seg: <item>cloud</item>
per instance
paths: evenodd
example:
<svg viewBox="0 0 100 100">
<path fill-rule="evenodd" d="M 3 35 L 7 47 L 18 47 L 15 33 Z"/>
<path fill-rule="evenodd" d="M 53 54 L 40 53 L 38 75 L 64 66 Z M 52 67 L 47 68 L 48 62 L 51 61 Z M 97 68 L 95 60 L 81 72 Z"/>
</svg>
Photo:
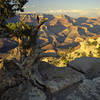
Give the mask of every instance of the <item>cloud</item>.
<svg viewBox="0 0 100 100">
<path fill-rule="evenodd" d="M 64 10 L 59 9 L 57 10 L 51 10 L 47 11 L 47 13 L 51 13 L 60 14 L 67 14 L 75 17 L 84 16 L 90 16 L 91 17 L 100 16 L 100 8 L 96 8 L 94 9 L 89 9 L 81 10 L 77 9 L 79 10 L 76 9 Z"/>
<path fill-rule="evenodd" d="M 25 11 L 25 12 L 29 12 L 33 13 L 37 12 L 35 10 L 36 6 L 32 4 L 27 4 L 23 7 Z"/>
<path fill-rule="evenodd" d="M 35 8 L 35 5 L 28 5 L 28 4 L 24 6 L 25 9 L 29 9 L 30 7 L 30 9 Z"/>
</svg>

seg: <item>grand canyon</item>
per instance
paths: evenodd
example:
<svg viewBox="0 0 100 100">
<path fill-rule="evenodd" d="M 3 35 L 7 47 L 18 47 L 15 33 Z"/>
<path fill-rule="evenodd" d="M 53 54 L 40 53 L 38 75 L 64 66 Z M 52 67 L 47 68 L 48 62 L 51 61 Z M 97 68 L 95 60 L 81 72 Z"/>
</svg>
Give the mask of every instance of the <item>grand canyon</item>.
<svg viewBox="0 0 100 100">
<path fill-rule="evenodd" d="M 69 61 L 71 61 L 76 58 L 78 57 L 85 56 L 89 56 L 91 55 L 95 57 L 99 57 L 99 47 L 100 41 L 99 43 L 100 35 L 100 17 L 84 17 L 86 16 L 75 18 L 71 17 L 67 15 L 59 15 L 43 14 L 39 14 L 25 13 L 21 13 L 12 18 L 7 22 L 11 23 L 15 23 L 23 20 L 25 22 L 29 24 L 30 25 L 34 25 L 35 27 L 38 23 L 37 20 L 37 16 L 39 17 L 39 21 L 40 21 L 45 18 L 49 19 L 48 20 L 45 24 L 40 27 L 39 34 L 40 36 L 37 42 L 39 44 L 47 42 L 49 42 L 49 44 L 42 49 L 47 49 L 46 53 L 49 52 L 54 52 L 58 54 L 61 54 L 66 55 L 66 59 Z M 62 59 L 57 61 L 57 60 L 54 61 L 54 58 L 44 58 L 43 61 L 50 62 L 55 61 L 53 63 L 57 62 L 56 63 L 57 66 L 58 61 L 60 64 L 60 62 L 62 63 Z M 66 62 L 65 64 L 61 64 L 59 65 L 58 63 L 58 66 L 66 66 Z M 89 45 L 89 43 L 92 44 L 94 43 L 94 45 Z M 70 49 L 72 50 L 69 50 Z M 69 52 L 70 51 L 72 52 Z"/>
<path fill-rule="evenodd" d="M 37 23 L 37 15 L 39 16 L 40 20 L 43 18 L 48 18 L 48 21 L 43 25 L 42 26 L 39 33 L 40 33 L 40 41 L 38 42 L 44 42 L 48 41 L 56 46 L 56 48 L 68 48 L 69 45 L 74 46 L 75 42 L 77 46 L 77 43 L 82 41 L 89 37 L 95 37 L 93 36 L 97 37 L 100 36 L 100 17 L 85 17 L 73 18 L 69 16 L 65 15 L 58 15 L 42 14 L 36 14 L 28 13 L 30 14 L 25 13 L 21 13 L 23 14 L 20 14 L 13 18 L 11 18 L 9 22 L 14 22 L 14 23 L 21 20 L 25 17 L 24 21 L 28 23 L 29 24 L 36 25 Z"/>
</svg>

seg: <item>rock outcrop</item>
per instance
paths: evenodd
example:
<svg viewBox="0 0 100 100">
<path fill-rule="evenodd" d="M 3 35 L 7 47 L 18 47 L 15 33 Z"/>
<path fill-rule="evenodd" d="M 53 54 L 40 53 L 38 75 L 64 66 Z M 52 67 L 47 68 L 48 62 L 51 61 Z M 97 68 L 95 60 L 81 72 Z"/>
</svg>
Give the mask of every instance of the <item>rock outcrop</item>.
<svg viewBox="0 0 100 100">
<path fill-rule="evenodd" d="M 2 55 L 9 52 L 11 50 L 17 47 L 18 45 L 18 43 L 16 41 L 12 40 L 9 38 L 5 38 L 1 39 L 0 37 L 0 58 L 1 56 Z"/>
<path fill-rule="evenodd" d="M 78 58 L 72 61 L 68 64 L 69 66 L 69 67 L 73 68 L 73 69 L 83 73 L 89 78 L 94 78 L 100 76 L 100 58 L 86 57 L 80 57 L 82 58 Z"/>
<path fill-rule="evenodd" d="M 0 94 L 1 94 L 1 100 L 100 100 L 100 58 L 84 57 L 80 58 L 78 58 L 70 62 L 69 63 L 67 67 L 62 68 L 58 68 L 48 63 L 44 62 L 40 62 L 39 65 L 38 71 L 39 71 L 45 85 L 44 85 L 40 87 L 35 86 L 34 83 L 31 82 L 31 80 L 27 80 L 21 77 L 20 71 L 18 69 L 13 63 L 9 63 L 9 65 L 5 65 L 6 72 L 0 72 L 3 74 L 0 74 L 0 81 L 1 87 L 0 85 L 0 90 L 2 90 Z M 9 78 L 7 76 L 8 74 Z M 15 72 L 13 71 L 16 70 Z"/>
</svg>

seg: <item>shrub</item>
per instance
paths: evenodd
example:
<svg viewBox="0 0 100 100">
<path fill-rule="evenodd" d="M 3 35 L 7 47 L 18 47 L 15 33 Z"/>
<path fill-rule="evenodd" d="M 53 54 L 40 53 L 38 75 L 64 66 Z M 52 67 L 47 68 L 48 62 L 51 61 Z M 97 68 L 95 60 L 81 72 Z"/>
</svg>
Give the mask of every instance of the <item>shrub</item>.
<svg viewBox="0 0 100 100">
<path fill-rule="evenodd" d="M 86 53 L 84 52 L 81 53 L 82 56 L 86 56 Z"/>
</svg>

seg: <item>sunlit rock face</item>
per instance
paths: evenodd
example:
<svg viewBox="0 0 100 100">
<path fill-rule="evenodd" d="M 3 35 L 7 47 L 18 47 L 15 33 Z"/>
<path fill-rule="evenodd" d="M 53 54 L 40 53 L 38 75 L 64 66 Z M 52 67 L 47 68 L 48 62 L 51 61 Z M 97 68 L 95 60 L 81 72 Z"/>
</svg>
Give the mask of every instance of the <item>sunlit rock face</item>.
<svg viewBox="0 0 100 100">
<path fill-rule="evenodd" d="M 85 17 L 73 18 L 67 15 L 62 15 L 44 14 L 38 14 L 40 22 L 42 18 L 48 18 L 48 21 L 43 25 L 41 27 L 39 31 L 40 36 L 38 41 L 36 42 L 39 44 L 46 42 L 48 42 L 51 44 L 47 46 L 46 45 L 45 49 L 51 49 L 46 52 L 55 52 L 59 54 L 61 53 L 59 52 L 66 52 L 70 47 L 75 48 L 73 53 L 67 53 L 67 55 L 66 60 L 67 58 L 69 62 L 70 61 L 78 57 L 85 56 L 91 56 L 91 53 L 93 57 L 100 57 L 97 49 L 98 47 L 94 45 L 89 46 L 88 44 L 87 46 L 87 39 L 89 38 L 96 37 L 100 38 L 100 28 L 99 30 L 100 25 L 99 24 L 100 20 L 99 20 L 100 18 L 96 17 L 95 18 Z M 29 24 L 37 25 L 37 14 L 29 13 L 21 13 L 14 18 L 11 18 L 9 22 L 16 22 L 15 20 L 19 21 L 23 19 L 25 16 L 25 22 Z M 62 67 L 67 65 L 62 63 L 60 63 L 58 66 Z M 51 59 L 46 58 L 42 60 L 45 61 L 51 61 Z M 98 39 L 95 41 L 99 41 L 97 43 L 99 47 L 100 41 Z M 77 50 L 75 49 L 78 48 Z"/>
<path fill-rule="evenodd" d="M 53 35 L 56 39 L 57 41 L 56 42 L 57 46 L 62 38 L 62 43 L 67 43 L 65 42 L 69 43 L 76 42 L 74 41 L 79 42 L 79 40 L 77 41 L 76 40 L 78 39 L 76 38 L 80 38 L 80 42 L 83 39 L 88 38 L 86 37 L 91 37 L 96 35 L 100 35 L 100 31 L 99 18 L 97 17 L 98 18 L 94 17 L 96 18 L 85 17 L 73 18 L 69 16 L 65 15 L 60 15 L 44 14 L 38 14 L 39 18 L 40 21 L 43 18 L 48 18 L 48 21 L 44 24 L 46 25 L 41 26 L 40 32 L 41 36 L 41 41 L 45 41 L 48 37 L 48 42 L 50 37 L 51 39 L 52 38 L 52 42 L 53 43 L 55 41 L 53 37 L 50 35 Z M 14 23 L 23 19 L 24 17 L 25 19 L 24 21 L 29 24 L 37 25 L 37 14 L 29 13 L 21 13 L 19 14 L 15 17 L 10 19 L 9 22 L 14 22 Z"/>
</svg>

